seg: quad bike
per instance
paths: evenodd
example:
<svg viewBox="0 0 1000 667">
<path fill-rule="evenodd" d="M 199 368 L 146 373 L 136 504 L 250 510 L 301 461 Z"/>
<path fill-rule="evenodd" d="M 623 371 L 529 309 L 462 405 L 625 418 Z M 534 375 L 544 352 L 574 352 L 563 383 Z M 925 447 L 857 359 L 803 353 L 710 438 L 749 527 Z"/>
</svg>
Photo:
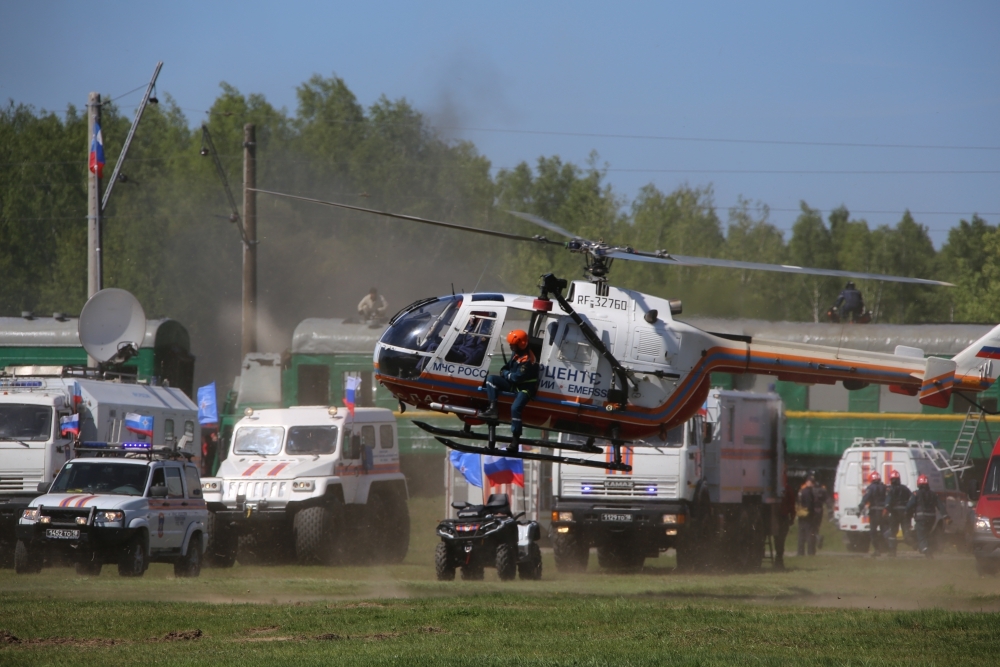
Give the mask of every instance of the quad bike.
<svg viewBox="0 0 1000 667">
<path fill-rule="evenodd" d="M 523 513 L 513 517 L 507 494 L 492 494 L 484 506 L 458 502 L 451 504 L 458 512 L 458 518 L 442 520 L 436 530 L 442 541 L 436 546 L 435 565 L 437 579 L 441 581 L 454 581 L 456 569 L 461 569 L 462 580 L 483 580 L 485 567 L 495 567 L 501 581 L 511 581 L 519 574 L 522 579 L 541 579 L 542 567 L 541 551 L 536 541 L 541 537 L 538 522 L 517 522 Z"/>
</svg>

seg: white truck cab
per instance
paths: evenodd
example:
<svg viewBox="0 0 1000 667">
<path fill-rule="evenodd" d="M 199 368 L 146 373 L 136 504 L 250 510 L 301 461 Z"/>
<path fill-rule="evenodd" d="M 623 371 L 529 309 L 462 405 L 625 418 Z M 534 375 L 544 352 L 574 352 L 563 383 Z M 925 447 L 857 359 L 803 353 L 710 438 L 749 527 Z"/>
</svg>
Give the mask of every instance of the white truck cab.
<svg viewBox="0 0 1000 667">
<path fill-rule="evenodd" d="M 210 551 L 215 564 L 228 567 L 236 559 L 251 561 L 292 553 L 300 563 L 332 564 L 350 557 L 362 561 L 402 561 L 410 544 L 406 480 L 400 471 L 397 426 L 392 411 L 382 408 L 355 408 L 353 416 L 348 410 L 322 406 L 303 406 L 280 409 L 248 410 L 234 428 L 230 449 L 215 477 L 203 479 L 203 489 L 213 515 L 216 538 Z"/>
<path fill-rule="evenodd" d="M 943 498 L 952 521 L 949 532 L 962 533 L 966 530 L 970 512 L 966 494 L 959 491 L 958 477 L 952 470 L 947 469 L 949 454 L 930 442 L 890 438 L 865 439 L 856 437 L 850 447 L 844 451 L 837 468 L 834 489 L 834 518 L 844 535 L 845 544 L 850 551 L 868 551 L 870 539 L 868 510 L 858 513 L 862 497 L 870 482 L 871 473 L 877 472 L 888 487 L 892 471 L 900 474 L 900 483 L 915 493 L 918 475 L 926 475 L 931 489 Z"/>
<path fill-rule="evenodd" d="M 196 466 L 179 458 L 174 451 L 161 448 L 158 459 L 150 443 L 134 442 L 116 446 L 105 443 L 89 443 L 76 449 L 78 457 L 64 464 L 53 482 L 40 484 L 38 490 L 44 494 L 32 500 L 22 512 L 18 525 L 14 562 L 17 573 L 36 573 L 45 565 L 67 560 L 75 564 L 79 574 L 99 575 L 104 564 L 116 562 L 121 576 L 142 576 L 150 562 L 173 562 L 176 576 L 199 576 L 203 552 L 208 539 L 206 524 L 208 515 Z"/>
</svg>

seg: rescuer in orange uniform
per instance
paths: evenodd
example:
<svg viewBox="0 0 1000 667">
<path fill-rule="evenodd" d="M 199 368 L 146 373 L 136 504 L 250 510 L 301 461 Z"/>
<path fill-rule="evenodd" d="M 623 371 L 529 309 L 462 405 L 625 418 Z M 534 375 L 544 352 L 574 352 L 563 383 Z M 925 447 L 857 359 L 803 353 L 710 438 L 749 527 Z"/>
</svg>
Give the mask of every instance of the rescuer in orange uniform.
<svg viewBox="0 0 1000 667">
<path fill-rule="evenodd" d="M 488 409 L 479 415 L 486 419 L 494 419 L 498 418 L 497 403 L 498 392 L 509 392 L 514 394 L 514 400 L 511 407 L 511 428 L 512 438 L 507 450 L 514 452 L 518 451 L 520 438 L 522 431 L 522 412 L 524 407 L 538 390 L 539 366 L 534 353 L 529 349 L 527 332 L 518 329 L 510 332 L 506 337 L 512 352 L 512 356 L 503 367 L 500 375 L 488 375 L 485 386 L 490 403 Z"/>
</svg>

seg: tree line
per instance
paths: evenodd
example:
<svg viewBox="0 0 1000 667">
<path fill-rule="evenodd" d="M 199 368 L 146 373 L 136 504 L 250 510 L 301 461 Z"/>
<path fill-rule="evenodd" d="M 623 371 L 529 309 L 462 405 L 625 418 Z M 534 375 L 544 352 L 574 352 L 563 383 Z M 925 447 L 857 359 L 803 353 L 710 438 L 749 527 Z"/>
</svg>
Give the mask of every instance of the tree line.
<svg viewBox="0 0 1000 667">
<path fill-rule="evenodd" d="M 958 285 L 952 289 L 857 281 L 877 322 L 995 322 L 1000 310 L 1000 232 L 977 216 L 956 222 L 940 251 L 934 248 L 926 228 L 906 212 L 895 225 L 871 226 L 842 206 L 825 216 L 804 202 L 788 237 L 772 222 L 767 204 L 744 199 L 725 211 L 715 205 L 711 185 L 684 185 L 669 193 L 647 184 L 633 198 L 611 187 L 596 155 L 581 166 L 548 155 L 496 172 L 471 142 L 447 140 L 407 100 L 383 97 L 365 108 L 341 78 L 316 76 L 298 86 L 296 113 L 273 107 L 263 95 L 242 93 L 226 83 L 204 117 L 239 201 L 244 123 L 257 125 L 258 187 L 531 236 L 541 230 L 506 213 L 507 209 L 531 212 L 588 238 L 671 253 L 942 279 Z M 579 278 L 583 259 L 554 247 L 503 241 L 260 195 L 258 199 L 259 283 L 264 344 L 278 350 L 287 347 L 293 327 L 303 318 L 347 316 L 370 286 L 378 286 L 394 308 L 424 296 L 458 290 L 489 289 L 533 293 L 541 273 Z M 104 216 L 105 284 L 135 292 L 150 316 L 172 316 L 187 325 L 199 356 L 199 375 L 234 371 L 238 362 L 241 244 L 211 159 L 202 156 L 202 132 L 168 95 L 160 104 L 147 109 L 123 169 L 129 180 L 117 184 Z M 79 313 L 86 299 L 86 176 L 88 143 L 86 114 L 72 105 L 58 114 L 11 101 L 0 114 L 0 315 L 18 315 L 22 311 Z M 685 302 L 685 314 L 805 321 L 819 321 L 843 285 L 836 279 L 705 268 L 682 268 L 619 261 L 612 272 L 612 283 Z M 130 113 L 106 103 L 102 123 L 109 175 L 131 122 Z"/>
</svg>

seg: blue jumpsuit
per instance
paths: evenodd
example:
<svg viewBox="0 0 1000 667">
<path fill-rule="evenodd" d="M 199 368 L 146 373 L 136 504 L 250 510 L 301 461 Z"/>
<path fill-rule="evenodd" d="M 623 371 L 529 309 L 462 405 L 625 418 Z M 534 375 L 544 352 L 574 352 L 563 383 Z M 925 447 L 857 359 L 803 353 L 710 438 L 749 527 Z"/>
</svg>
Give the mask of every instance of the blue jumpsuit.
<svg viewBox="0 0 1000 667">
<path fill-rule="evenodd" d="M 534 354 L 530 349 L 522 353 L 514 355 L 503 367 L 500 375 L 491 375 L 487 378 L 485 387 L 491 406 L 497 399 L 498 392 L 510 392 L 516 394 L 511 408 L 511 434 L 519 437 L 522 432 L 522 422 L 521 415 L 524 407 L 530 399 L 534 397 L 538 387 L 539 366 Z"/>
</svg>

